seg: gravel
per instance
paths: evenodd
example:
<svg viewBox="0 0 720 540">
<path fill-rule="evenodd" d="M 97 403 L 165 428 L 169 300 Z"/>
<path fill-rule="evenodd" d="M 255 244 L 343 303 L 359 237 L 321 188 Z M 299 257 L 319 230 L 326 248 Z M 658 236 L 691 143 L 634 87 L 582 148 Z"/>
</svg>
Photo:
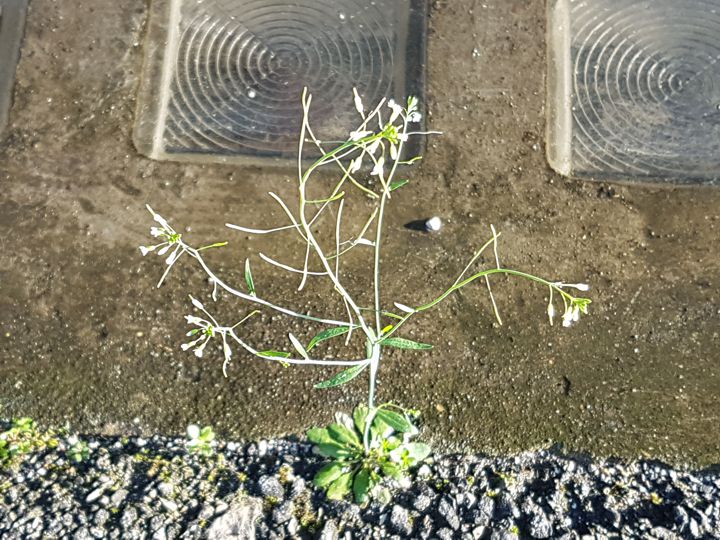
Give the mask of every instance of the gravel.
<svg viewBox="0 0 720 540">
<path fill-rule="evenodd" d="M 720 537 L 720 472 L 672 468 L 653 461 L 624 462 L 565 456 L 547 450 L 504 457 L 440 455 L 421 469 L 410 490 L 394 490 L 392 502 L 384 506 L 374 502 L 363 508 L 346 501 L 327 501 L 310 480 L 323 463 L 308 444 L 290 439 L 262 441 L 245 445 L 219 442 L 214 455 L 208 458 L 187 454 L 183 439 L 155 437 L 147 439 L 84 438 L 91 449 L 88 459 L 77 464 L 64 455 L 69 443 L 62 438 L 58 448 L 26 455 L 16 467 L 0 471 L 0 539 L 66 538 L 140 538 L 165 539 L 318 538 L 330 540 L 352 538 L 415 538 L 480 539 L 620 537 L 668 539 Z"/>
</svg>

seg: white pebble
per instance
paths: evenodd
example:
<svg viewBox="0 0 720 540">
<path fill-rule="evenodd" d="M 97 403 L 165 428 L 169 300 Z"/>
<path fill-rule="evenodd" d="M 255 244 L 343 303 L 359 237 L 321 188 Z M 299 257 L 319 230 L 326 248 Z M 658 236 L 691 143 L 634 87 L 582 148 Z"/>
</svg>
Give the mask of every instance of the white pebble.
<svg viewBox="0 0 720 540">
<path fill-rule="evenodd" d="M 441 219 L 436 216 L 427 220 L 425 224 L 427 230 L 431 232 L 437 232 L 441 229 L 443 224 Z"/>
</svg>

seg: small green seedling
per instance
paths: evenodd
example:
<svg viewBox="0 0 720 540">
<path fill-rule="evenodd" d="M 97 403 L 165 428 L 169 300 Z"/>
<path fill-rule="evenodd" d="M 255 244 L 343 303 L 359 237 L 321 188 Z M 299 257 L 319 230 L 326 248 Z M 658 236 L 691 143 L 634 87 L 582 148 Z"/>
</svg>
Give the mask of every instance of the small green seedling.
<svg viewBox="0 0 720 540">
<path fill-rule="evenodd" d="M 66 452 L 66 456 L 72 461 L 76 463 L 81 463 L 85 461 L 89 458 L 90 452 L 87 442 L 79 439 L 75 436 L 71 436 L 67 441 L 70 446 Z"/>
<path fill-rule="evenodd" d="M 201 429 L 198 425 L 192 424 L 187 427 L 187 438 L 186 447 L 189 453 L 194 454 L 198 454 L 205 457 L 209 457 L 213 454 L 215 442 L 215 435 L 211 426 L 206 426 Z"/>
<path fill-rule="evenodd" d="M 407 413 L 398 407 L 387 404 L 371 410 L 365 406 L 358 406 L 351 417 L 343 413 L 336 414 L 336 422 L 324 428 L 314 428 L 307 432 L 308 439 L 313 442 L 318 453 L 333 460 L 318 471 L 314 479 L 315 486 L 326 489 L 328 499 L 341 499 L 352 492 L 357 503 L 365 503 L 372 493 L 382 499 L 389 499 L 380 492 L 386 489 L 382 480 L 393 479 L 402 485 L 409 483 L 408 470 L 419 464 L 429 456 L 431 449 L 426 443 L 409 442 L 418 432 Z"/>
</svg>

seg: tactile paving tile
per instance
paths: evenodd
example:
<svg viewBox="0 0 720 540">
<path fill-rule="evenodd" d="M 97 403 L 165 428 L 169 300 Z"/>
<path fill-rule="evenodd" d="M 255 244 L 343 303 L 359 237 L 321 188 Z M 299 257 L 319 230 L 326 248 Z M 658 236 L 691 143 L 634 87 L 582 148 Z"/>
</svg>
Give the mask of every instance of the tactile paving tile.
<svg viewBox="0 0 720 540">
<path fill-rule="evenodd" d="M 604 179 L 715 183 L 720 182 L 720 0 L 550 0 L 548 26 L 549 71 L 548 78 L 548 158 L 554 169 L 566 175 Z"/>
<path fill-rule="evenodd" d="M 359 121 L 353 105 L 352 87 L 357 87 L 367 107 L 384 97 L 401 99 L 411 94 L 423 98 L 426 27 L 426 8 L 424 0 L 296 0 L 290 3 L 276 0 L 153 0 L 135 131 L 135 145 L 144 154 L 156 159 L 253 163 L 270 163 L 296 157 L 301 118 L 300 96 L 305 86 L 313 95 L 311 120 L 315 134 L 324 139 L 344 138 Z"/>
<path fill-rule="evenodd" d="M 27 0 L 0 0 L 0 133 L 4 130 L 7 122 L 9 109 L 11 104 L 15 75 L 15 70 L 19 57 L 27 7 Z"/>
</svg>

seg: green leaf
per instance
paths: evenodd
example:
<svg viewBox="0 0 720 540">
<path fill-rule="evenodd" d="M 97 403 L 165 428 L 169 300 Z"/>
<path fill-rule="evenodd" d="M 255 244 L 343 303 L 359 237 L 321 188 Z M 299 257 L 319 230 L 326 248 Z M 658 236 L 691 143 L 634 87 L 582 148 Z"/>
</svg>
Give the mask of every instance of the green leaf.
<svg viewBox="0 0 720 540">
<path fill-rule="evenodd" d="M 265 351 L 260 351 L 256 354 L 259 356 L 273 358 L 277 357 L 278 358 L 288 358 L 291 356 L 290 353 L 286 352 L 270 350 Z"/>
<path fill-rule="evenodd" d="M 408 451 L 408 457 L 416 463 L 422 462 L 430 455 L 431 451 L 431 447 L 424 443 L 409 443 L 404 446 Z"/>
<path fill-rule="evenodd" d="M 381 463 L 381 469 L 384 475 L 396 479 L 402 478 L 402 469 L 398 464 L 389 462 Z"/>
<path fill-rule="evenodd" d="M 347 333 L 351 329 L 348 327 L 342 326 L 344 327 L 337 327 L 328 329 L 323 331 L 317 335 L 312 339 L 308 345 L 306 350 L 308 351 L 312 350 L 315 346 L 321 342 Z"/>
<path fill-rule="evenodd" d="M 362 468 L 355 476 L 353 483 L 353 490 L 356 503 L 361 504 L 367 501 L 370 484 L 370 474 L 368 469 Z"/>
<path fill-rule="evenodd" d="M 423 343 L 416 342 L 405 338 L 399 338 L 389 337 L 379 342 L 383 346 L 388 346 L 403 349 L 426 350 L 432 349 L 434 347 L 432 345 Z"/>
<path fill-rule="evenodd" d="M 390 183 L 390 191 L 393 191 L 402 187 L 408 183 L 409 183 L 409 179 L 399 179 L 401 180 L 397 180 Z"/>
<path fill-rule="evenodd" d="M 351 453 L 349 449 L 334 442 L 329 443 L 321 443 L 316 446 L 319 453 L 323 456 L 342 460 L 351 456 Z"/>
<path fill-rule="evenodd" d="M 254 282 L 250 266 L 250 262 L 249 259 L 246 259 L 245 266 L 245 278 L 248 289 L 249 294 L 253 296 L 256 295 Z"/>
<path fill-rule="evenodd" d="M 322 488 L 327 486 L 338 478 L 343 472 L 343 464 L 339 462 L 332 462 L 321 469 L 317 472 L 313 480 L 314 484 L 318 487 Z"/>
<path fill-rule="evenodd" d="M 313 387 L 317 389 L 328 388 L 344 385 L 359 375 L 367 366 L 367 364 L 359 364 L 340 372 L 330 379 L 319 383 Z"/>
<path fill-rule="evenodd" d="M 382 409 L 377 412 L 376 418 L 384 422 L 395 430 L 404 433 L 413 431 L 413 425 L 402 415 L 392 411 Z"/>
<path fill-rule="evenodd" d="M 333 442 L 330 434 L 327 429 L 323 428 L 312 428 L 307 431 L 306 435 L 309 441 L 316 444 L 331 443 Z"/>
<path fill-rule="evenodd" d="M 358 405 L 355 409 L 353 413 L 353 417 L 354 423 L 356 428 L 359 432 L 364 434 L 366 425 L 366 421 L 369 413 L 369 409 L 363 405 Z"/>
<path fill-rule="evenodd" d="M 331 483 L 327 491 L 327 498 L 335 500 L 339 500 L 343 498 L 351 491 L 353 476 L 352 471 L 341 475 Z"/>
<path fill-rule="evenodd" d="M 293 346 L 300 355 L 305 359 L 309 359 L 309 356 L 305 348 L 297 338 L 291 333 L 289 333 L 288 336 Z"/>
<path fill-rule="evenodd" d="M 357 435 L 354 431 L 343 425 L 339 424 L 332 424 L 327 428 L 330 435 L 334 440 L 343 445 L 349 445 L 360 446 L 360 441 Z"/>
</svg>

